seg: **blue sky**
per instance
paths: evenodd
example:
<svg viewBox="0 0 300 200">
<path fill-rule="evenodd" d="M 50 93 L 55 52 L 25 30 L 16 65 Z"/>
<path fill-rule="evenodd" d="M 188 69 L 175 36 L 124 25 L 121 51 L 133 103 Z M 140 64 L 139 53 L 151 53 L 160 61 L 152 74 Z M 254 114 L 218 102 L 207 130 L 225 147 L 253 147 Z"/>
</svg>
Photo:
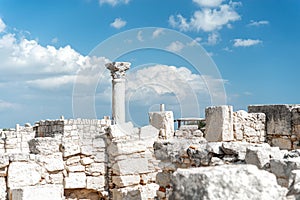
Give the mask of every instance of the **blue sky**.
<svg viewBox="0 0 300 200">
<path fill-rule="evenodd" d="M 33 123 L 42 119 L 55 119 L 63 115 L 67 118 L 72 118 L 74 114 L 74 84 L 84 84 L 82 96 L 91 98 L 78 101 L 83 112 L 90 107 L 95 110 L 95 116 L 101 119 L 103 115 L 110 115 L 110 79 L 108 71 L 103 70 L 104 63 L 113 60 L 112 53 L 118 56 L 117 60 L 132 62 L 132 69 L 128 70 L 127 111 L 127 119 L 132 121 L 137 125 L 147 124 L 147 112 L 158 108 L 158 103 L 165 103 L 167 109 L 173 109 L 176 117 L 201 116 L 205 107 L 213 104 L 225 102 L 234 106 L 235 110 L 246 109 L 248 104 L 291 104 L 300 103 L 300 96 L 298 83 L 300 71 L 300 0 L 265 0 L 237 1 L 215 0 L 95 0 L 46 0 L 40 1 L 0 0 L 0 128 L 14 127 L 16 123 L 23 124 L 27 122 Z M 89 71 L 88 83 L 78 83 L 78 74 L 88 68 Z M 117 52 L 127 48 L 132 50 L 123 55 Z M 188 60 L 199 57 L 196 66 Z M 213 62 L 205 61 L 209 55 Z M 222 98 L 225 91 L 226 99 Z M 224 92 L 220 86 L 225 86 Z M 97 85 L 94 89 L 92 83 Z M 217 88 L 213 91 L 210 87 Z"/>
</svg>

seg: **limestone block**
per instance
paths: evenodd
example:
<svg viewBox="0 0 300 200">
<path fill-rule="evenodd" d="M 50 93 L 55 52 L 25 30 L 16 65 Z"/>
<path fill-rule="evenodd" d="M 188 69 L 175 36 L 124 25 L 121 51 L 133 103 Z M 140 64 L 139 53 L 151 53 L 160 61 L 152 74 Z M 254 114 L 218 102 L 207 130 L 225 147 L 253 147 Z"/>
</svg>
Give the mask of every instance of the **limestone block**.
<svg viewBox="0 0 300 200">
<path fill-rule="evenodd" d="M 84 172 L 85 170 L 85 166 L 78 164 L 80 165 L 67 166 L 66 169 L 68 172 Z"/>
<path fill-rule="evenodd" d="M 1 200 L 5 200 L 6 198 L 7 193 L 6 189 L 7 185 L 6 187 L 6 182 L 5 177 L 0 177 L 0 198 Z"/>
<path fill-rule="evenodd" d="M 237 155 L 239 160 L 244 160 L 246 155 L 247 147 L 251 146 L 251 144 L 250 143 L 242 142 L 224 142 L 221 147 L 223 152 L 228 155 Z"/>
<path fill-rule="evenodd" d="M 259 168 L 261 169 L 265 167 L 269 167 L 267 166 L 270 162 L 270 153 L 268 150 L 268 149 L 260 147 L 250 147 L 252 146 L 248 147 L 246 153 L 245 160 L 247 164 L 251 164 L 255 165 Z"/>
<path fill-rule="evenodd" d="M 79 142 L 78 140 L 66 139 L 65 139 L 62 144 L 63 154 L 64 157 L 68 157 L 74 155 L 79 154 L 81 151 L 80 147 Z"/>
<path fill-rule="evenodd" d="M 94 154 L 94 150 L 92 145 L 87 145 L 89 146 L 83 145 L 85 146 L 81 146 L 81 154 L 89 156 L 89 155 L 93 155 Z"/>
<path fill-rule="evenodd" d="M 132 186 L 134 187 L 129 187 L 117 189 L 112 189 L 112 199 L 115 200 L 142 200 L 141 193 L 139 186 Z"/>
<path fill-rule="evenodd" d="M 105 148 L 106 147 L 105 140 L 102 138 L 94 138 L 92 142 L 93 147 L 96 148 Z"/>
<path fill-rule="evenodd" d="M 207 144 L 206 149 L 210 152 L 215 154 L 220 155 L 224 154 L 223 149 L 222 151 L 222 147 L 221 149 L 223 143 L 221 142 L 210 142 L 208 143 Z"/>
<path fill-rule="evenodd" d="M 298 105 L 249 105 L 248 108 L 249 113 L 265 113 L 266 115 L 266 122 L 267 126 L 266 131 L 267 129 L 267 135 L 291 135 L 292 123 L 292 114 L 291 110 Z"/>
<path fill-rule="evenodd" d="M 80 156 L 71 156 L 73 157 L 69 157 L 66 161 L 67 166 L 68 165 L 72 165 L 80 162 L 80 158 L 81 160 Z"/>
<path fill-rule="evenodd" d="M 38 186 L 31 186 L 23 187 L 19 189 L 14 189 L 10 190 L 10 195 L 12 200 L 63 200 L 64 198 L 62 185 L 40 185 Z"/>
<path fill-rule="evenodd" d="M 234 139 L 233 130 L 233 110 L 232 106 L 212 106 L 214 107 L 209 107 L 205 109 L 206 124 L 205 135 L 205 139 L 209 142 L 211 142 L 232 141 Z"/>
<path fill-rule="evenodd" d="M 112 176 L 112 181 L 116 186 L 120 187 L 124 187 L 134 185 L 136 185 L 140 183 L 140 176 L 138 175 L 124 175 L 122 176 Z"/>
<path fill-rule="evenodd" d="M 96 155 L 94 157 L 95 162 L 105 162 L 106 160 L 107 155 L 106 154 L 105 152 L 96 152 Z"/>
<path fill-rule="evenodd" d="M 27 153 L 11 153 L 10 152 L 9 157 L 10 162 L 16 162 L 25 161 L 29 161 L 29 154 Z"/>
<path fill-rule="evenodd" d="M 290 175 L 291 171 L 300 169 L 300 159 L 298 156 L 298 158 L 280 159 L 271 159 L 270 162 L 270 171 L 275 174 L 277 178 L 280 178 L 288 180 L 288 179 Z"/>
<path fill-rule="evenodd" d="M 162 171 L 164 172 L 158 172 L 156 176 L 156 183 L 160 186 L 165 187 L 170 186 L 171 182 L 171 177 L 172 173 L 167 171 Z"/>
<path fill-rule="evenodd" d="M 31 186 L 36 184 L 40 182 L 42 173 L 41 168 L 38 164 L 34 163 L 22 162 L 11 162 L 9 166 L 8 171 L 8 175 L 7 179 L 8 183 L 8 186 L 10 189 L 19 188 L 26 186 Z"/>
<path fill-rule="evenodd" d="M 141 184 L 146 184 L 151 182 L 155 182 L 156 180 L 156 178 L 157 172 L 152 172 L 154 173 L 149 173 L 140 175 L 141 177 Z"/>
<path fill-rule="evenodd" d="M 109 137 L 114 138 L 128 138 L 133 137 L 138 138 L 139 133 L 139 129 L 134 127 L 132 123 L 131 122 L 127 122 L 127 123 L 118 124 L 114 125 L 111 125 L 109 129 Z"/>
<path fill-rule="evenodd" d="M 107 150 L 110 156 L 127 155 L 135 153 L 143 152 L 147 149 L 143 141 L 138 140 L 134 140 L 128 141 L 125 140 L 123 141 L 112 142 L 108 147 L 108 150 Z"/>
<path fill-rule="evenodd" d="M 105 186 L 105 177 L 103 176 L 94 177 L 90 176 L 87 176 L 87 187 L 85 188 L 89 189 L 98 190 L 96 191 L 102 190 Z"/>
<path fill-rule="evenodd" d="M 59 173 L 55 173 L 49 174 L 50 183 L 55 184 L 61 184 L 62 186 L 63 182 L 63 177 L 64 179 L 63 174 L 62 172 L 57 172 Z"/>
<path fill-rule="evenodd" d="M 8 166 L 9 164 L 9 156 L 7 155 L 0 154 L 0 168 L 3 168 Z"/>
<path fill-rule="evenodd" d="M 272 146 L 277 147 L 281 148 L 279 149 L 284 149 L 291 150 L 292 148 L 292 143 L 290 139 L 288 138 L 274 138 L 271 140 Z"/>
<path fill-rule="evenodd" d="M 236 199 L 250 200 L 253 199 L 284 199 L 286 191 L 287 190 L 277 185 L 275 176 L 267 171 L 259 170 L 256 166 L 250 165 L 224 165 L 222 166 L 187 169 L 179 169 L 172 175 L 171 180 L 173 187 L 173 191 L 170 199 L 202 199 L 213 200 Z"/>
<path fill-rule="evenodd" d="M 174 135 L 174 121 L 173 112 L 171 111 L 164 111 L 162 112 L 150 112 L 149 115 L 149 123 L 154 127 L 159 130 L 160 133 L 159 133 L 161 137 L 168 139 L 173 137 Z"/>
<path fill-rule="evenodd" d="M 88 166 L 86 166 L 86 172 L 90 173 L 88 174 L 98 173 L 105 174 L 106 170 L 105 163 L 93 163 Z"/>
<path fill-rule="evenodd" d="M 49 155 L 60 151 L 59 150 L 60 141 L 54 138 L 43 137 L 39 137 L 33 139 L 28 142 L 29 144 L 30 153 L 44 155 Z"/>
<path fill-rule="evenodd" d="M 84 172 L 78 172 L 74 173 L 70 173 L 69 172 L 68 177 L 65 177 L 64 182 L 64 188 L 67 189 L 84 188 L 86 188 L 86 176 Z"/>
<path fill-rule="evenodd" d="M 80 160 L 80 161 L 82 165 L 88 165 L 94 162 L 94 160 L 89 157 L 85 157 Z"/>
<path fill-rule="evenodd" d="M 36 158 L 37 162 L 38 162 L 43 165 L 48 172 L 62 171 L 64 168 L 64 163 L 62 157 L 62 153 L 58 152 L 51 155 L 43 156 L 38 155 Z"/>
<path fill-rule="evenodd" d="M 121 160 L 117 162 L 112 166 L 113 172 L 114 174 L 119 175 L 127 175 L 134 174 L 145 173 L 149 172 L 148 165 L 148 159 L 144 158 L 130 158 L 132 159 Z"/>
</svg>

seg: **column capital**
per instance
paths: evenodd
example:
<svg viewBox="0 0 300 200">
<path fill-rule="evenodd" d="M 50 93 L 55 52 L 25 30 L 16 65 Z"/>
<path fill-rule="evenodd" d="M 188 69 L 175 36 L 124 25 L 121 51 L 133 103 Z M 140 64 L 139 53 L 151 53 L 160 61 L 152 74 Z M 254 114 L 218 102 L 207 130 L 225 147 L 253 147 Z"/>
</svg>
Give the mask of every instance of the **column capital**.
<svg viewBox="0 0 300 200">
<path fill-rule="evenodd" d="M 130 67 L 131 63 L 127 62 L 111 62 L 113 63 L 108 63 L 105 65 L 107 69 L 109 69 L 111 73 L 112 78 L 115 79 L 120 79 L 125 77 L 126 75 L 126 73 L 125 73 Z"/>
</svg>

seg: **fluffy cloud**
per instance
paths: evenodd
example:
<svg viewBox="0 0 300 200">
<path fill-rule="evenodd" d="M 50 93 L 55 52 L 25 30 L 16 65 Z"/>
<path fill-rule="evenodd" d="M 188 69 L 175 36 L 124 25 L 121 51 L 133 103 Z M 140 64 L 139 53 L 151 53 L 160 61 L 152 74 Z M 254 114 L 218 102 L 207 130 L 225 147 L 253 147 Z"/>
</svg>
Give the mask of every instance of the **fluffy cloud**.
<svg viewBox="0 0 300 200">
<path fill-rule="evenodd" d="M 264 20 L 258 21 L 254 21 L 252 19 L 248 25 L 249 26 L 255 26 L 268 25 L 269 23 L 269 21 Z"/>
<path fill-rule="evenodd" d="M 220 39 L 220 37 L 219 33 L 215 32 L 214 32 L 210 34 L 209 33 L 207 44 L 210 45 L 214 45 L 218 43 Z"/>
<path fill-rule="evenodd" d="M 220 5 L 223 1 L 224 0 L 193 0 L 193 2 L 194 2 L 200 6 L 205 7 L 216 7 Z"/>
<path fill-rule="evenodd" d="M 178 41 L 174 41 L 176 42 L 173 42 L 169 45 L 166 47 L 166 50 L 174 52 L 180 52 L 185 46 L 182 42 Z"/>
<path fill-rule="evenodd" d="M 0 17 L 0 33 L 4 31 L 6 27 L 6 25 Z"/>
<path fill-rule="evenodd" d="M 115 21 L 111 23 L 110 26 L 115 28 L 118 29 L 119 29 L 125 26 L 127 23 L 126 21 L 121 19 L 122 18 L 117 18 L 114 20 Z"/>
<path fill-rule="evenodd" d="M 234 42 L 233 46 L 236 47 L 247 47 L 255 45 L 262 43 L 262 41 L 257 39 L 256 40 L 252 39 L 235 39 Z"/>
<path fill-rule="evenodd" d="M 158 38 L 159 36 L 164 34 L 164 30 L 161 28 L 159 28 L 155 30 L 152 34 L 152 38 Z"/>
<path fill-rule="evenodd" d="M 100 5 L 105 4 L 105 3 L 111 5 L 111 6 L 115 6 L 119 4 L 128 4 L 130 0 L 99 0 Z"/>
<path fill-rule="evenodd" d="M 233 22 L 241 19 L 240 15 L 235 11 L 235 8 L 238 3 L 235 3 L 231 2 L 228 4 L 223 4 L 219 6 L 217 7 L 219 8 L 204 8 L 200 10 L 194 12 L 193 16 L 188 20 L 186 18 L 179 14 L 177 16 L 173 16 L 173 15 L 169 17 L 169 23 L 173 28 L 177 28 L 182 31 L 201 31 L 210 32 L 222 29 L 223 26 L 227 25 L 231 22 Z"/>
</svg>

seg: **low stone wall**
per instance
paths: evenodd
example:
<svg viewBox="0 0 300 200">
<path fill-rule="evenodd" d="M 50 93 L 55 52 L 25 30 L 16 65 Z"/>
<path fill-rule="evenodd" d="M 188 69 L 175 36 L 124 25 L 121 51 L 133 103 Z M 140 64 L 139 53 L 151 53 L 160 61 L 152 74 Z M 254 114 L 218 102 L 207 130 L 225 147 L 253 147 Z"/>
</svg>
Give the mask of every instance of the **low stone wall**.
<svg viewBox="0 0 300 200">
<path fill-rule="evenodd" d="M 252 105 L 247 108 L 250 113 L 255 113 L 259 112 L 261 113 L 265 113 L 266 117 L 266 139 L 268 143 L 272 146 L 277 146 L 283 149 L 288 149 L 288 150 L 300 148 L 300 144 L 299 142 L 300 138 L 299 135 L 300 131 L 299 127 L 300 121 L 300 105 Z"/>
</svg>

